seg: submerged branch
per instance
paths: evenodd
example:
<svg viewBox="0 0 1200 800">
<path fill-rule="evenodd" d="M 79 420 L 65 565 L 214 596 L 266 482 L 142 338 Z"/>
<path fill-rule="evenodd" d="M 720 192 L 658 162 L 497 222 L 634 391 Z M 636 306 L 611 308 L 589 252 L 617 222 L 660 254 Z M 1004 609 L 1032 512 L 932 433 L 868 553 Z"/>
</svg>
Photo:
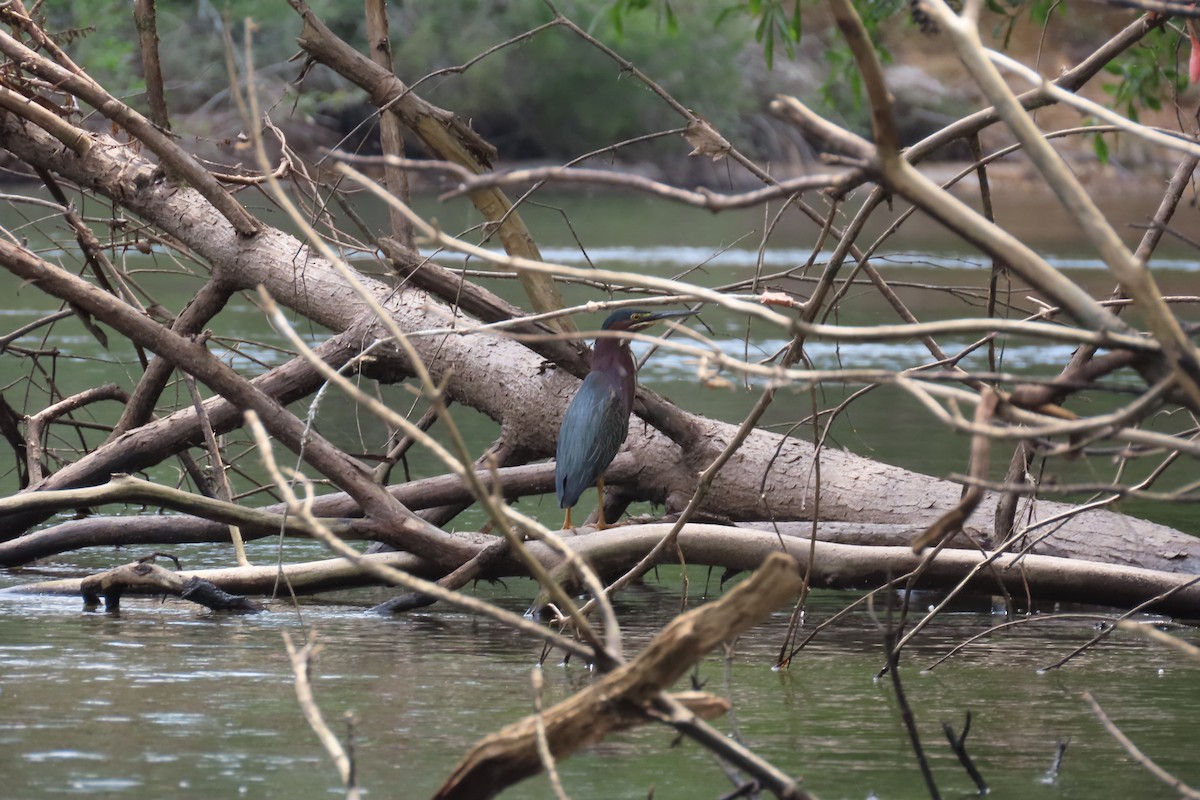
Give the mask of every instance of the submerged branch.
<svg viewBox="0 0 1200 800">
<path fill-rule="evenodd" d="M 795 561 L 781 554 L 772 554 L 755 574 L 720 599 L 675 618 L 639 655 L 589 687 L 541 713 L 549 749 L 557 761 L 586 745 L 601 741 L 612 730 L 645 721 L 649 704 L 679 679 L 699 657 L 722 642 L 751 627 L 799 591 L 800 580 Z M 543 765 L 537 751 L 537 715 L 524 719 L 482 739 L 462 761 L 435 796 L 441 800 L 493 797 L 505 788 L 541 771 Z M 797 791 L 791 797 L 805 796 Z"/>
<path fill-rule="evenodd" d="M 1193 575 L 1051 556 L 944 549 L 924 570 L 916 589 L 949 590 L 965 582 L 968 593 L 994 594 L 1000 589 L 1040 602 L 1069 602 L 1128 609 L 1150 602 L 1143 610 L 1200 618 L 1200 586 Z M 677 541 L 688 564 L 716 566 L 735 571 L 754 570 L 781 548 L 800 562 L 802 569 L 810 569 L 813 588 L 867 590 L 888 583 L 894 576 L 913 571 L 923 562 L 908 545 L 874 546 L 808 540 L 808 532 L 782 536 L 776 531 L 689 522 L 681 531 Z M 576 555 L 587 560 L 601 577 L 618 575 L 637 563 L 672 529 L 668 524 L 624 525 L 563 538 Z M 378 583 L 352 568 L 330 571 L 330 561 L 284 566 L 301 572 L 292 580 L 297 594 L 309 594 L 337 587 Z M 192 571 L 230 592 L 271 595 L 277 573 L 273 566 Z M 391 553 L 374 556 L 356 555 L 356 560 L 373 561 L 423 574 L 439 574 L 429 562 L 406 554 Z M 6 591 L 77 593 L 79 580 L 56 580 L 23 585 Z M 567 574 L 563 559 L 544 543 L 528 542 L 528 551 L 548 568 Z M 487 579 L 528 574 L 516 560 L 508 557 L 480 575 Z M 472 538 L 477 551 L 497 540 L 492 537 Z M 667 552 L 658 559 L 659 564 L 679 563 L 675 552 Z M 906 528 L 896 534 L 899 539 L 912 534 Z"/>
</svg>

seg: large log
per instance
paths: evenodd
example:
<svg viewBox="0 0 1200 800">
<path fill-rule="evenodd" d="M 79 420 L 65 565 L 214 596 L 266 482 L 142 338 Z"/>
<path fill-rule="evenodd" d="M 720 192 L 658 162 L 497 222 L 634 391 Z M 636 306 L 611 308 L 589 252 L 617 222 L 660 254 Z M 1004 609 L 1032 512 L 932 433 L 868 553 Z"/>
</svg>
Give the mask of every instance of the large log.
<svg viewBox="0 0 1200 800">
<path fill-rule="evenodd" d="M 1066 602 L 1096 606 L 1131 609 L 1163 596 L 1143 610 L 1200 619 L 1200 580 L 1199 576 L 1050 556 L 982 552 L 972 549 L 947 549 L 931 562 L 913 588 L 943 592 L 968 579 L 967 590 L 972 596 L 1008 594 L 1024 610 L 1030 597 L 1036 602 Z M 911 572 L 923 562 L 908 546 L 879 546 L 818 541 L 813 545 L 806 537 L 752 529 L 692 523 L 683 528 L 677 541 L 688 564 L 749 571 L 757 568 L 773 553 L 784 551 L 797 560 L 815 588 L 872 589 Z M 620 526 L 602 531 L 587 531 L 564 538 L 568 545 L 587 560 L 601 576 L 615 577 L 635 564 L 671 529 L 666 524 Z M 375 581 L 340 559 L 285 565 L 291 587 L 297 595 L 370 584 Z M 278 585 L 276 567 L 201 569 L 179 574 L 204 579 L 229 592 L 250 595 L 270 595 Z M 81 579 L 65 579 L 14 586 L 8 592 L 29 593 L 79 594 Z M 430 563 L 399 552 L 369 556 L 421 575 L 437 574 Z M 530 542 L 525 545 L 544 566 L 567 576 L 561 557 L 539 542 Z M 509 557 L 485 574 L 492 579 L 527 574 L 522 564 Z M 678 563 L 674 550 L 662 554 L 659 564 Z"/>
<path fill-rule="evenodd" d="M 197 192 L 164 182 L 160 173 L 136 151 L 97 133 L 96 145 L 80 156 L 26 120 L 10 114 L 0 117 L 0 145 L 32 164 L 50 169 L 110 197 L 189 246 L 232 283 L 245 289 L 262 284 L 275 299 L 318 324 L 339 332 L 354 327 L 364 342 L 384 335 L 383 327 L 372 322 L 363 302 L 330 265 L 289 234 L 271 228 L 250 239 L 241 236 Z M 959 485 L 835 450 L 822 451 L 819 488 L 813 482 L 813 447 L 808 443 L 757 430 L 713 482 L 704 510 L 732 519 L 808 519 L 819 489 L 821 516 L 829 521 L 927 525 L 959 502 Z M 552 453 L 562 410 L 577 385 L 575 377 L 545 368 L 542 359 L 526 347 L 494 332 L 468 335 L 420 336 L 411 339 L 434 378 L 455 402 L 478 410 L 500 423 L 507 446 L 529 459 Z M 735 434 L 736 426 L 695 416 L 692 421 L 697 435 L 682 448 L 647 426 L 633 425 L 627 446 L 640 466 L 637 497 L 679 509 L 695 488 L 695 476 Z M 1106 510 L 1092 510 L 1061 522 L 1046 543 L 1070 538 L 1088 541 L 1109 533 L 1125 544 L 1117 559 L 1163 570 L 1200 573 L 1200 551 L 1192 537 L 1166 527 Z M 403 330 L 413 332 L 462 325 L 450 308 L 420 291 L 400 290 L 364 276 L 362 280 Z M 122 437 L 45 480 L 39 488 L 64 488 L 98 483 L 108 478 L 111 448 L 122 452 L 130 470 L 128 442 Z M 401 378 L 411 371 L 402 353 L 379 349 L 379 376 Z M 1040 520 L 1072 510 L 1070 505 L 1041 501 L 1035 513 Z M 0 519 L 0 532 L 11 535 L 29 526 L 29 520 Z M 977 535 L 992 536 L 982 511 L 973 521 Z M 1109 556 L 1102 541 L 1091 555 L 1101 561 Z M 771 502 L 759 494 L 765 478 Z"/>
</svg>

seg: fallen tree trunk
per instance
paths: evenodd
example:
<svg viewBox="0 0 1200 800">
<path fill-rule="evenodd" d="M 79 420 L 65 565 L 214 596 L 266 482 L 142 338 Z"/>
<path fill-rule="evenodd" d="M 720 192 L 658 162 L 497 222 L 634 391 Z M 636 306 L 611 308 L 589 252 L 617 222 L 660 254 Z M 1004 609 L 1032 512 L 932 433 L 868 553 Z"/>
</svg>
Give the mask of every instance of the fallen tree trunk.
<svg viewBox="0 0 1200 800">
<path fill-rule="evenodd" d="M 1057 601 L 1129 609 L 1165 594 L 1164 598 L 1144 610 L 1191 617 L 1200 616 L 1200 576 L 1045 556 L 949 549 L 939 553 L 921 575 L 914 588 L 947 591 L 969 577 L 972 594 L 1009 594 L 1017 601 Z M 813 587 L 844 589 L 872 589 L 912 571 L 922 564 L 922 556 L 913 553 L 911 547 L 879 547 L 817 542 L 809 559 L 810 544 L 803 536 L 783 538 L 769 531 L 738 529 L 735 535 L 715 525 L 688 525 L 678 539 L 687 563 L 717 565 L 731 569 L 752 570 L 769 554 L 783 548 L 801 564 L 802 575 L 811 566 Z M 637 562 L 670 528 L 665 524 L 611 529 L 566 539 L 602 575 L 619 574 Z M 659 563 L 675 563 L 674 554 L 664 554 Z"/>
<path fill-rule="evenodd" d="M 1163 595 L 1161 600 L 1144 608 L 1148 612 L 1200 618 L 1200 576 L 1189 575 L 1059 557 L 946 549 L 928 565 L 914 589 L 947 591 L 966 579 L 969 593 L 976 595 L 1010 594 L 1022 609 L 1032 602 L 1062 602 L 1130 609 Z M 811 577 L 812 587 L 847 590 L 873 589 L 915 570 L 923 561 L 909 546 L 869 546 L 820 541 L 811 546 L 807 536 L 709 524 L 688 524 L 677 539 L 687 564 L 745 571 L 756 569 L 772 553 L 784 550 L 808 570 L 812 546 Z M 589 562 L 602 577 L 616 576 L 634 565 L 671 529 L 667 524 L 623 526 L 565 536 L 566 543 Z M 297 595 L 377 583 L 338 558 L 283 567 Z M 274 566 L 185 571 L 181 576 L 202 578 L 233 594 L 272 595 L 277 589 L 279 574 Z M 401 552 L 368 556 L 422 575 L 438 575 L 434 565 Z M 559 578 L 571 580 L 562 558 L 541 543 L 529 542 L 525 546 L 546 568 L 559 571 Z M 6 591 L 78 594 L 80 579 L 33 583 Z M 494 579 L 527 574 L 526 568 L 510 556 L 481 577 Z M 662 554 L 659 564 L 679 563 L 673 551 Z"/>
<path fill-rule="evenodd" d="M 131 546 L 170 546 L 201 543 L 231 543 L 227 523 L 179 514 L 145 514 L 134 516 L 95 516 L 63 522 L 0 544 L 0 566 L 19 566 L 79 549 Z M 1127 537 L 1123 531 L 1062 531 L 1030 550 L 1034 554 L 1063 558 L 1087 560 L 1154 571 L 1193 574 L 1190 570 L 1200 556 L 1200 540 L 1167 530 L 1144 529 L 1137 538 Z M 815 537 L 821 542 L 859 546 L 905 548 L 926 529 L 921 523 L 876 523 L 820 520 L 815 527 Z M 441 476 L 389 487 L 399 500 L 414 509 L 443 505 L 470 497 L 458 477 Z M 376 526 L 357 517 L 361 512 L 347 495 L 335 493 L 318 498 L 313 508 L 317 516 L 336 521 L 335 529 L 348 540 L 372 539 Z M 527 492 L 550 492 L 553 478 L 552 463 L 499 469 L 508 495 L 510 477 Z M 813 522 L 750 521 L 739 522 L 737 526 L 805 540 L 813 535 Z M 636 469 L 632 456 L 623 453 L 606 476 L 606 482 L 622 487 L 635 479 Z M 246 542 L 280 534 L 280 529 L 242 524 L 241 533 Z M 948 545 L 953 549 L 975 549 L 971 543 L 959 536 Z M 257 510 L 283 516 L 286 504 L 275 504 Z M 481 471 L 478 477 L 490 491 L 492 471 Z M 968 533 L 983 538 L 988 532 L 968 526 Z M 477 539 L 478 548 L 486 546 L 490 538 L 480 535 Z M 306 534 L 289 531 L 285 534 L 307 538 Z"/>
<path fill-rule="evenodd" d="M 279 302 L 334 331 L 352 330 L 364 345 L 386 333 L 333 267 L 290 235 L 270 228 L 251 238 L 243 237 L 195 191 L 165 183 L 153 164 L 103 135 L 95 136 L 102 145 L 80 156 L 28 122 L 11 114 L 0 117 L 0 144 L 32 164 L 52 169 L 119 201 L 205 257 L 230 285 L 246 289 L 261 284 Z M 809 519 L 819 492 L 822 518 L 831 521 L 926 526 L 958 502 L 959 485 L 835 450 L 822 450 L 819 487 L 813 480 L 814 449 L 810 443 L 755 430 L 712 484 L 703 510 L 728 519 Z M 545 368 L 540 356 L 504 335 L 492 333 L 413 337 L 411 342 L 446 396 L 501 423 L 504 447 L 520 461 L 550 455 L 556 438 L 561 412 L 577 385 L 575 377 Z M 696 476 L 737 432 L 733 425 L 687 415 L 694 435 L 681 446 L 653 430 L 634 425 L 627 446 L 640 466 L 631 498 L 666 504 L 668 511 L 681 509 L 696 488 Z M 1127 547 L 1114 557 L 1124 561 L 1140 550 L 1142 563 L 1163 570 L 1200 572 L 1200 553 L 1192 536 L 1102 509 L 1063 519 L 1049 539 L 1090 540 L 1098 531 L 1119 532 Z M 151 434 L 153 424 L 131 431 L 44 480 L 37 490 L 91 485 L 108 479 L 118 453 L 125 472 L 142 468 L 192 443 L 191 410 L 179 411 L 171 443 Z M 420 291 L 395 288 L 365 277 L 360 278 L 405 332 L 452 328 L 457 318 L 451 309 Z M 387 347 L 378 349 L 374 374 L 385 379 L 400 380 L 412 372 L 403 354 Z M 40 520 L 35 514 L 0 516 L 0 531 L 6 539 L 16 537 Z M 1069 505 L 1039 501 L 1034 516 L 1043 520 L 1071 512 Z M 220 399 L 209 402 L 209 415 L 236 424 L 236 409 Z M 981 512 L 973 531 L 988 540 L 995 540 Z M 193 371 L 199 366 L 175 353 L 179 368 Z M 1102 544 L 1091 555 L 1100 561 L 1109 557 Z M 469 545 L 460 549 L 460 562 L 470 558 Z M 138 343 L 154 351 L 160 343 L 147 340 Z M 760 491 L 764 484 L 770 489 L 769 504 Z"/>
<path fill-rule="evenodd" d="M 197 579 L 206 581 L 229 593 L 272 597 L 284 587 L 300 596 L 378 584 L 354 565 L 340 557 L 291 564 L 190 570 L 180 570 L 171 574 L 182 580 Z M 8 587 L 0 591 L 7 594 L 44 594 L 74 596 L 83 594 L 85 584 L 97 576 L 83 578 L 58 579 Z M 382 553 L 364 556 L 372 561 L 419 575 L 439 574 L 432 564 L 405 553 Z M 155 595 L 163 593 L 159 587 L 132 585 L 125 586 L 124 593 L 130 595 Z"/>
</svg>

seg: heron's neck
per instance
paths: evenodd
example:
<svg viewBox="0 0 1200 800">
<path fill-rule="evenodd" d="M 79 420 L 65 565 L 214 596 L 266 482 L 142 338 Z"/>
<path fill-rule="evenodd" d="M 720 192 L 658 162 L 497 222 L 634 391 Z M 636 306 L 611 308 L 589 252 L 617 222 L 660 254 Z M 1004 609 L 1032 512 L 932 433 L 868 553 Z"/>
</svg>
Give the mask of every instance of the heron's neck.
<svg viewBox="0 0 1200 800">
<path fill-rule="evenodd" d="M 624 400 L 627 404 L 631 404 L 635 390 L 636 378 L 636 366 L 627 342 L 619 339 L 602 337 L 596 340 L 592 360 L 592 371 L 600 371 L 616 380 Z"/>
<path fill-rule="evenodd" d="M 595 341 L 593 353 L 592 368 L 597 369 L 614 366 L 626 367 L 632 371 L 634 364 L 633 359 L 627 341 L 615 338 L 601 337 Z"/>
</svg>

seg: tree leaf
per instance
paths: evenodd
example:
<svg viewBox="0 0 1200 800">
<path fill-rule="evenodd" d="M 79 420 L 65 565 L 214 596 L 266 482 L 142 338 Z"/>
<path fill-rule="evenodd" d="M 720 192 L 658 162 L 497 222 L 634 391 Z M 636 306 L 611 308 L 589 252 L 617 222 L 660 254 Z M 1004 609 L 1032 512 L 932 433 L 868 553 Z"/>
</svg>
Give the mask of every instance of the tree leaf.
<svg viewBox="0 0 1200 800">
<path fill-rule="evenodd" d="M 1109 164 L 1109 149 L 1106 141 L 1102 133 L 1095 133 L 1093 136 L 1093 148 L 1099 163 L 1105 165 Z"/>
<path fill-rule="evenodd" d="M 622 4 L 623 0 L 616 0 L 610 7 L 609 12 L 609 16 L 614 28 L 617 38 L 623 37 L 624 34 L 622 8 Z"/>
</svg>

